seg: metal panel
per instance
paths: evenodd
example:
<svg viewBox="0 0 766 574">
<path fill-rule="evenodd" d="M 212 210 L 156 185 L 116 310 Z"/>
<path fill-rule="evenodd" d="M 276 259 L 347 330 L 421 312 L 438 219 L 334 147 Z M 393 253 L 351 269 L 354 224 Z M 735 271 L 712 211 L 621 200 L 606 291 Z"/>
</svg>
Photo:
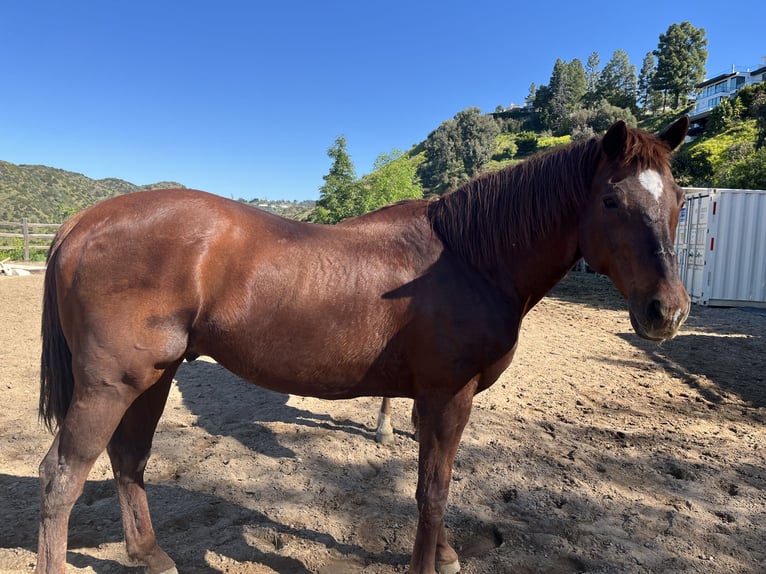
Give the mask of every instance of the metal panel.
<svg viewBox="0 0 766 574">
<path fill-rule="evenodd" d="M 676 242 L 681 279 L 694 302 L 706 305 L 731 306 L 753 306 L 766 307 L 766 191 L 717 189 L 704 190 L 687 189 L 686 204 L 679 220 Z"/>
<path fill-rule="evenodd" d="M 708 227 L 710 257 L 707 304 L 714 305 L 766 305 L 766 191 L 742 190 L 716 190 L 713 195 Z"/>
</svg>

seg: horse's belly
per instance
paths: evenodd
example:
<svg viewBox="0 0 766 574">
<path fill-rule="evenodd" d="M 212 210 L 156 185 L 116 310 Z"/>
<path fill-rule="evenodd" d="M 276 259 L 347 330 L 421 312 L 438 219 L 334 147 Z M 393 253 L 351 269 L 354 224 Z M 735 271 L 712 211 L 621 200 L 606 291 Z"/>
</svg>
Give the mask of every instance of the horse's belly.
<svg viewBox="0 0 766 574">
<path fill-rule="evenodd" d="M 379 349 L 359 341 L 357 345 L 338 347 L 329 341 L 323 345 L 311 345 L 297 337 L 277 345 L 272 338 L 270 344 L 245 347 L 234 345 L 207 352 L 220 364 L 237 375 L 259 386 L 279 392 L 326 399 L 337 399 L 376 395 L 399 396 L 412 396 L 411 378 L 406 359 L 386 348 Z"/>
</svg>

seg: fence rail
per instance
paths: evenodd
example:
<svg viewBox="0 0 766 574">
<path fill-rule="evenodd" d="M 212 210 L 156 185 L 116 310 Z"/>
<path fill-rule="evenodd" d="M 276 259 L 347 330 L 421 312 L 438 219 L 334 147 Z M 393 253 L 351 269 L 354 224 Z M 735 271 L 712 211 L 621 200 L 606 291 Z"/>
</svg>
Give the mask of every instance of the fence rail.
<svg viewBox="0 0 766 574">
<path fill-rule="evenodd" d="M 47 229 L 54 230 L 60 228 L 60 224 L 41 223 L 29 222 L 27 218 L 22 218 L 21 221 L 12 222 L 4 221 L 0 221 L 0 250 L 11 250 L 18 249 L 19 245 L 4 245 L 3 239 L 21 239 L 23 247 L 23 261 L 29 261 L 29 254 L 30 250 L 40 249 L 47 250 L 55 234 L 50 232 L 41 233 L 31 231 L 37 229 Z M 18 228 L 21 232 L 15 232 Z M 11 231 L 4 231 L 7 229 L 11 229 Z"/>
</svg>

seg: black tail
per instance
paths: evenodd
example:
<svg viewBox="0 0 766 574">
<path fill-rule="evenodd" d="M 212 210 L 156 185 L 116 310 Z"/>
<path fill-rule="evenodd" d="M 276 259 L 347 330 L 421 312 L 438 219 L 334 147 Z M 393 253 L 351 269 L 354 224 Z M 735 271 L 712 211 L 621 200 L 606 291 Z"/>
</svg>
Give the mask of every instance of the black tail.
<svg viewBox="0 0 766 574">
<path fill-rule="evenodd" d="M 51 432 L 60 426 L 69 408 L 73 392 L 72 355 L 63 333 L 59 315 L 55 268 L 57 249 L 63 236 L 62 232 L 49 251 L 44 286 L 42 323 L 42 345 L 40 383 L 39 416 Z"/>
</svg>

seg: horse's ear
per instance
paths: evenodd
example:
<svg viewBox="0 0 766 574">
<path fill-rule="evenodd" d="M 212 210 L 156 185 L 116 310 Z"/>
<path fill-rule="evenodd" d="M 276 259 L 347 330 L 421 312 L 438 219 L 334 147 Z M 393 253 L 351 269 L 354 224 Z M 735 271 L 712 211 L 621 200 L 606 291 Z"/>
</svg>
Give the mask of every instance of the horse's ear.
<svg viewBox="0 0 766 574">
<path fill-rule="evenodd" d="M 611 126 L 605 135 L 602 142 L 602 147 L 608 158 L 613 159 L 619 156 L 624 151 L 627 139 L 627 125 L 623 120 L 619 120 Z"/>
<path fill-rule="evenodd" d="M 659 138 L 667 143 L 671 150 L 676 149 L 684 140 L 689 128 L 690 123 L 688 116 L 683 116 L 675 122 L 658 136 Z"/>
</svg>

